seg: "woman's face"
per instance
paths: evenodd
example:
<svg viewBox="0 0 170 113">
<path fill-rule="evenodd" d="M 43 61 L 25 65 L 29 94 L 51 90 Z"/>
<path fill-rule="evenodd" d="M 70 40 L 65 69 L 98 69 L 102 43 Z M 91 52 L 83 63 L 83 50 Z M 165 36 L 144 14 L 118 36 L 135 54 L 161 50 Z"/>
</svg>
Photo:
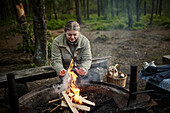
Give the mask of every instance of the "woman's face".
<svg viewBox="0 0 170 113">
<path fill-rule="evenodd" d="M 78 38 L 79 34 L 79 31 L 72 30 L 70 31 L 66 31 L 66 35 L 67 39 L 71 42 L 75 42 Z"/>
</svg>

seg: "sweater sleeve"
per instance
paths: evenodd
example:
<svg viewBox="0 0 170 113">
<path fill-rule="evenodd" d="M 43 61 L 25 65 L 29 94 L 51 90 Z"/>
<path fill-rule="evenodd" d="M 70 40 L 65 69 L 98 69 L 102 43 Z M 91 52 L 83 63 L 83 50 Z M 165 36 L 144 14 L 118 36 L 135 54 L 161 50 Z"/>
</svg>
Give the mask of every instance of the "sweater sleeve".
<svg viewBox="0 0 170 113">
<path fill-rule="evenodd" d="M 52 59 L 51 57 L 52 61 L 51 63 L 54 70 L 55 70 L 58 75 L 60 71 L 64 69 L 62 62 L 61 54 L 60 49 L 58 45 L 58 42 L 54 39 L 54 40 L 52 44 Z"/>
<path fill-rule="evenodd" d="M 84 46 L 82 56 L 82 62 L 81 60 L 80 68 L 82 68 L 86 70 L 87 73 L 89 69 L 90 69 L 92 61 L 92 57 L 90 43 L 88 39 L 87 39 Z"/>
</svg>

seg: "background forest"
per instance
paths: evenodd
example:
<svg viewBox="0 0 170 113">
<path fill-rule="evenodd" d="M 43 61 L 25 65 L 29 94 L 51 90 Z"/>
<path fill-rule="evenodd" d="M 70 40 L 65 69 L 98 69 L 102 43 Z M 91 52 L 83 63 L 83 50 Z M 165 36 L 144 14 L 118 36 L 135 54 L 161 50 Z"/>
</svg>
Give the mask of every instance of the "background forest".
<svg viewBox="0 0 170 113">
<path fill-rule="evenodd" d="M 24 8 L 26 16 L 26 27 L 24 31 L 21 28 L 17 23 L 17 15 L 15 5 L 18 0 L 0 0 L 0 7 L 1 11 L 0 16 L 0 27 L 1 25 L 0 39 L 4 41 L 5 39 L 5 43 L 9 43 L 9 37 L 16 37 L 19 33 L 23 38 L 23 42 L 17 43 L 17 48 L 16 46 L 15 51 L 24 53 L 32 55 L 34 60 L 24 60 L 24 63 L 30 63 L 32 68 L 41 65 L 50 64 L 51 52 L 51 48 L 52 40 L 58 35 L 62 33 L 62 31 L 57 32 L 54 30 L 60 30 L 64 28 L 65 23 L 71 20 L 77 20 L 81 26 L 81 30 L 85 32 L 104 31 L 125 30 L 130 31 L 139 30 L 158 29 L 156 28 L 169 29 L 170 27 L 170 8 L 170 1 L 166 0 L 24 0 L 22 1 Z M 111 54 L 98 54 L 96 49 L 92 49 L 93 57 L 104 56 Z M 102 40 L 107 40 L 107 38 L 111 38 L 113 36 L 107 36 L 107 32 L 106 35 L 101 35 L 98 37 Z M 0 62 L 1 66 L 3 66 L 11 63 L 10 59 Z M 41 59 L 36 59 L 38 52 L 42 52 L 41 60 L 43 59 L 44 61 L 40 61 L 41 63 L 36 62 Z M 47 45 L 47 48 L 42 48 L 38 51 L 38 43 Z M 39 30 L 37 26 L 42 26 L 41 31 L 45 34 L 36 34 Z M 166 36 L 165 40 L 169 40 L 169 36 Z M 41 37 L 44 37 L 44 41 L 41 41 Z M 17 64 L 15 62 L 11 64 Z M 98 36 L 97 33 L 94 35 Z M 27 43 L 24 42 L 25 39 Z M 21 67 L 17 69 L 22 69 Z"/>
</svg>

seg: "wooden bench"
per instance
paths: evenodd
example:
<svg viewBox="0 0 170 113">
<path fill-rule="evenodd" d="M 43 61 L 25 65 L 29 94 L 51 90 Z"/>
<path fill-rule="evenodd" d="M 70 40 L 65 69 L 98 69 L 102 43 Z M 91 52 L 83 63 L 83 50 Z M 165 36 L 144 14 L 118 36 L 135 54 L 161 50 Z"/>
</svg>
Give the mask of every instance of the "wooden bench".
<svg viewBox="0 0 170 113">
<path fill-rule="evenodd" d="M 8 72 L 4 73 L 0 73 L 0 88 L 8 86 L 7 85 L 7 76 L 5 75 L 12 73 L 15 75 L 15 79 L 17 83 L 24 83 L 38 80 L 50 78 L 55 77 L 57 77 L 57 75 L 55 71 L 52 67 L 53 66 L 47 65 L 49 66 L 43 66 L 35 68 L 26 69 L 17 71 Z M 92 63 L 91 68 L 100 67 L 102 67 L 106 69 L 107 67 L 107 62 L 108 58 L 112 57 L 111 56 L 107 56 L 107 57 L 94 58 L 92 59 Z"/>
</svg>

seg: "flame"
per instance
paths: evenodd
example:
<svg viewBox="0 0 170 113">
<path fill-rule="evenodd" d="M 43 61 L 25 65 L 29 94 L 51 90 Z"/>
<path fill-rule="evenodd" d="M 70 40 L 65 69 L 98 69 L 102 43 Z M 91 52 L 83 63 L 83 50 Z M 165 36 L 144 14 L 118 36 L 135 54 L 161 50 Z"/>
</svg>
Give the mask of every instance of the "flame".
<svg viewBox="0 0 170 113">
<path fill-rule="evenodd" d="M 82 104 L 82 100 L 81 102 L 78 98 L 80 95 L 80 90 L 76 84 L 76 80 L 78 76 L 73 72 L 75 71 L 71 71 L 74 65 L 73 62 L 75 61 L 72 59 L 69 66 L 68 70 L 69 76 L 69 87 L 74 94 L 74 99 L 75 103 L 77 103 Z M 73 98 L 70 99 L 73 101 Z M 76 67 L 76 64 L 75 65 Z"/>
</svg>

